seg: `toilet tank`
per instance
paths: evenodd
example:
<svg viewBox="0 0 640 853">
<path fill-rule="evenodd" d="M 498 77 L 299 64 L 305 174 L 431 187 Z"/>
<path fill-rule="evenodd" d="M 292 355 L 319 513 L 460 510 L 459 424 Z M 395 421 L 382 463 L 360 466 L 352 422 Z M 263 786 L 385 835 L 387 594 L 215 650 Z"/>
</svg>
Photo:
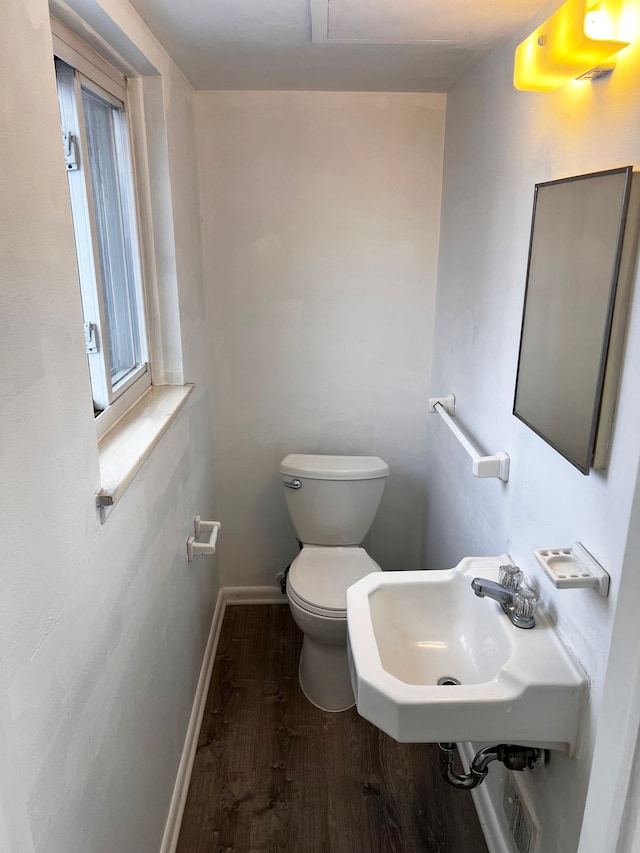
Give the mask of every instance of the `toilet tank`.
<svg viewBox="0 0 640 853">
<path fill-rule="evenodd" d="M 371 526 L 381 499 L 386 479 L 390 474 L 388 465 L 381 458 L 368 456 L 346 456 L 291 454 L 283 459 L 279 470 L 287 504 L 298 538 L 304 544 L 345 546 L 360 544 Z"/>
</svg>

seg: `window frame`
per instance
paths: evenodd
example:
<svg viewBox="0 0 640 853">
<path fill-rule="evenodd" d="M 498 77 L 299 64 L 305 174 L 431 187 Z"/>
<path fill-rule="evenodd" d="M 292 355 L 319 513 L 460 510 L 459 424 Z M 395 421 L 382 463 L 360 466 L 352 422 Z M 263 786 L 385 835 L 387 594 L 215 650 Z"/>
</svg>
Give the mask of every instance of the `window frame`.
<svg viewBox="0 0 640 853">
<path fill-rule="evenodd" d="M 103 408 L 95 418 L 98 438 L 102 437 L 148 389 L 152 380 L 148 348 L 148 318 L 143 269 L 143 258 L 140 234 L 140 215 L 134 167 L 132 138 L 132 121 L 127 94 L 126 77 L 102 58 L 88 45 L 52 17 L 53 53 L 63 64 L 57 63 L 56 75 L 62 80 L 58 88 L 62 125 L 77 139 L 79 168 L 67 169 L 86 339 L 88 343 L 92 333 L 86 324 L 94 323 L 94 337 L 98 346 L 98 352 L 87 354 L 93 397 Z M 121 381 L 112 383 L 108 341 L 105 332 L 107 325 L 92 190 L 82 97 L 83 88 L 116 107 L 114 115 L 114 138 L 116 146 L 123 219 L 126 223 L 126 241 L 130 251 L 129 264 L 132 280 L 127 288 L 134 304 L 136 336 L 137 364 Z"/>
</svg>

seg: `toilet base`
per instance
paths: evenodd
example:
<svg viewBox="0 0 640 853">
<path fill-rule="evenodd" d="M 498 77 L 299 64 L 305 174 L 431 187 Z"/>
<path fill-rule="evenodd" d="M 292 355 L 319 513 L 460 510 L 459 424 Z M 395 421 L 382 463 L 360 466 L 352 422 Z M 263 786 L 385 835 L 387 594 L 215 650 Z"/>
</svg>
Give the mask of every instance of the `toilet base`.
<svg viewBox="0 0 640 853">
<path fill-rule="evenodd" d="M 310 702 L 321 710 L 331 712 L 339 712 L 347 710 L 355 705 L 355 699 L 351 684 L 346 645 L 329 645 L 318 643 L 306 633 L 304 637 L 299 666 L 299 682 L 303 693 Z"/>
</svg>

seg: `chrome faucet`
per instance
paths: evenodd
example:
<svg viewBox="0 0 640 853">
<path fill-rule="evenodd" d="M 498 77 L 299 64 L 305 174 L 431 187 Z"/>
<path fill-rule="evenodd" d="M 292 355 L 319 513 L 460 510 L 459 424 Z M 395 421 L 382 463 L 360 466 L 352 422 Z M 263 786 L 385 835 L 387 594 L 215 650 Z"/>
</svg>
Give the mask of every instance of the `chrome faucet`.
<svg viewBox="0 0 640 853">
<path fill-rule="evenodd" d="M 477 597 L 488 597 L 498 602 L 512 623 L 518 628 L 533 628 L 535 624 L 535 611 L 537 604 L 537 597 L 532 591 L 518 586 L 514 588 L 486 579 L 477 577 L 470 583 Z"/>
</svg>

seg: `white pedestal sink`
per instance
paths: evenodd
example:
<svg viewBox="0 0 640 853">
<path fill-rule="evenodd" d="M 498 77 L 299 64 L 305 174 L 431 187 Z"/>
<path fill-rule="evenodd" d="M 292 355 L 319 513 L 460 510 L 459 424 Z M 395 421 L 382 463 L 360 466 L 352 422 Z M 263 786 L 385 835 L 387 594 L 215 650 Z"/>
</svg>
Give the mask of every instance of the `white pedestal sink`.
<svg viewBox="0 0 640 853">
<path fill-rule="evenodd" d="M 552 748 L 575 754 L 578 744 L 581 716 L 587 693 L 587 681 L 543 613 L 537 614 L 535 629 L 516 628 L 494 600 L 476 597 L 470 585 L 475 576 L 497 581 L 499 565 L 509 561 L 505 556 L 493 558 L 466 558 L 451 570 L 373 573 L 355 584 L 347 592 L 348 635 L 351 676 L 359 714 L 400 742 L 476 741 Z M 437 684 L 441 679 L 458 680 L 460 685 Z"/>
</svg>

